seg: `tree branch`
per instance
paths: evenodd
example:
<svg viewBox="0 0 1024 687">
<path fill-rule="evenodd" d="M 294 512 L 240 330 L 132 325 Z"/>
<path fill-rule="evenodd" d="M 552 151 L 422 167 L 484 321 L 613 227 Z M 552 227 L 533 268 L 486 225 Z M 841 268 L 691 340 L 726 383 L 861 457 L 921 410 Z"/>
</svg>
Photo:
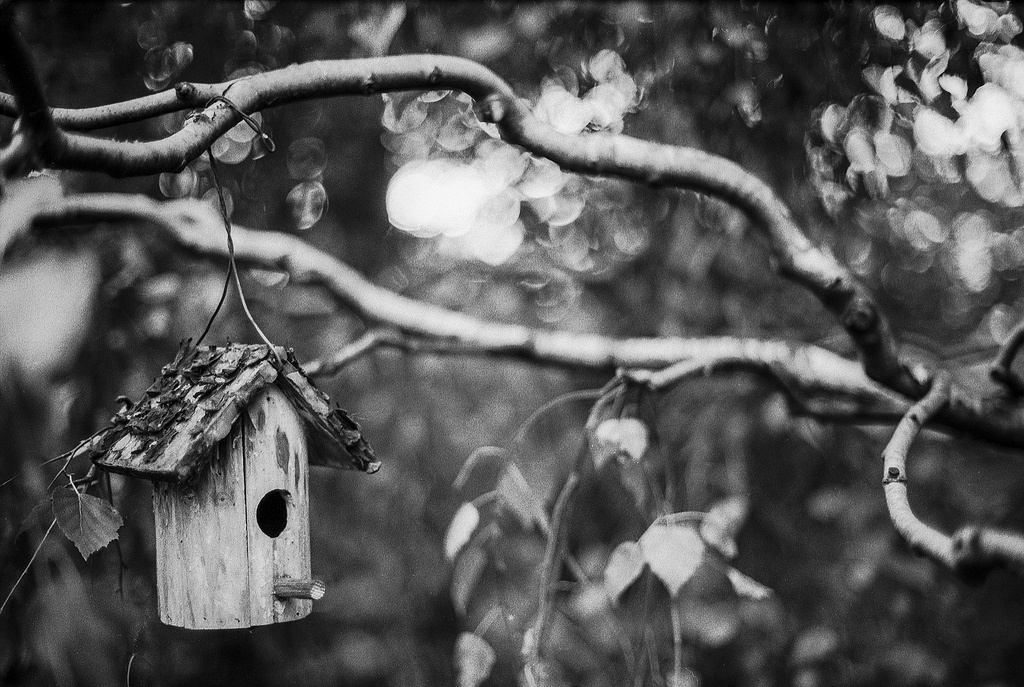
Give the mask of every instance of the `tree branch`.
<svg viewBox="0 0 1024 687">
<path fill-rule="evenodd" d="M 909 504 L 907 492 L 908 476 L 906 462 L 911 445 L 925 424 L 935 417 L 949 399 L 950 383 L 947 375 L 939 374 L 933 378 L 932 386 L 923 398 L 911 408 L 897 426 L 883 453 L 883 484 L 890 517 L 896 529 L 915 552 L 926 556 L 969 579 L 975 580 L 982 579 L 992 567 L 1009 566 L 1024 574 L 1024 536 L 985 528 L 965 527 L 951 537 L 924 523 L 914 514 Z"/>
<path fill-rule="evenodd" d="M 216 95 L 228 94 L 240 110 L 248 113 L 289 102 L 331 96 L 445 88 L 462 90 L 476 99 L 481 119 L 498 124 L 504 138 L 573 172 L 621 177 L 648 184 L 670 186 L 702 192 L 727 200 L 743 210 L 768 236 L 781 272 L 812 292 L 839 321 L 851 336 L 869 376 L 912 398 L 921 395 L 921 385 L 899 361 L 896 344 L 870 295 L 836 259 L 813 245 L 793 220 L 788 208 L 765 183 L 732 161 L 700 151 L 609 134 L 563 135 L 534 117 L 527 106 L 498 75 L 477 63 L 463 58 L 431 55 L 406 55 L 367 59 L 309 62 L 213 85 L 182 83 L 171 92 L 77 113 L 61 111 L 61 120 L 83 128 L 112 125 L 194 106 Z M 181 169 L 239 121 L 237 112 L 218 101 L 187 121 L 180 131 L 153 142 L 122 142 L 60 132 L 56 142 L 44 151 L 46 163 L 55 167 L 104 171 L 114 175 L 140 175 Z"/>
<path fill-rule="evenodd" d="M 1024 321 L 1021 321 L 1009 335 L 1000 348 L 990 367 L 990 374 L 993 379 L 1007 387 L 1010 391 L 1018 395 L 1024 395 L 1024 381 L 1012 371 L 1012 365 L 1021 347 L 1024 343 Z"/>
<path fill-rule="evenodd" d="M 45 157 L 58 152 L 62 134 L 52 119 L 31 55 L 16 25 L 13 2 L 0 2 L 0 66 L 8 78 L 15 93 L 13 105 L 23 127 L 40 153 Z"/>
<path fill-rule="evenodd" d="M 939 375 L 933 378 L 932 387 L 922 399 L 914 404 L 897 426 L 892 437 L 883 452 L 883 484 L 890 517 L 896 529 L 915 552 L 921 553 L 950 568 L 954 566 L 952 539 L 920 521 L 911 510 L 907 496 L 907 478 L 906 461 L 910 446 L 924 425 L 947 403 L 950 384 L 947 376 Z"/>
<path fill-rule="evenodd" d="M 440 352 L 473 353 L 517 358 L 570 368 L 613 371 L 619 368 L 661 368 L 684 360 L 694 364 L 731 364 L 768 373 L 799 398 L 808 411 L 855 420 L 895 421 L 905 413 L 910 401 L 869 379 L 858 364 L 816 346 L 779 341 L 718 337 L 696 338 L 615 338 L 585 333 L 533 329 L 525 326 L 488 321 L 408 298 L 373 284 L 339 260 L 287 234 L 234 227 L 235 257 L 241 264 L 287 272 L 295 283 L 322 286 L 341 304 L 355 311 L 369 323 L 401 332 L 401 340 L 385 334 L 374 344 Z M 126 221 L 150 223 L 187 250 L 205 256 L 228 257 L 219 218 L 210 206 L 192 199 L 162 203 L 143 195 L 77 194 L 37 210 L 36 227 Z M 948 429 L 965 432 L 1002 445 L 1024 447 L 1024 402 L 1001 394 L 979 397 L 954 384 L 948 404 L 935 420 Z"/>
</svg>

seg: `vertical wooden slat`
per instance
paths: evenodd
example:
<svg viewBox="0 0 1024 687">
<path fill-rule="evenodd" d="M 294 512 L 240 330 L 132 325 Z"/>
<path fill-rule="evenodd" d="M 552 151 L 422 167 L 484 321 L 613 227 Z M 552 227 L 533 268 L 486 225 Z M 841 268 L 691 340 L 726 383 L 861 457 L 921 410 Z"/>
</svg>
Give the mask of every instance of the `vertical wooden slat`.
<svg viewBox="0 0 1024 687">
<path fill-rule="evenodd" d="M 250 626 L 250 597 L 246 537 L 247 526 L 241 429 L 236 425 L 227 439 L 211 450 L 218 452 L 194 485 L 156 484 L 154 490 L 158 600 L 160 618 L 165 624 L 195 629 L 237 628 Z"/>
<path fill-rule="evenodd" d="M 306 442 L 300 419 L 283 393 L 272 385 L 257 394 L 239 420 L 244 435 L 249 572 L 250 620 L 252 626 L 299 619 L 312 611 L 312 601 L 305 599 L 280 599 L 274 595 L 275 578 L 307 579 L 311 577 L 308 520 L 308 487 Z M 276 537 L 269 536 L 261 530 L 257 518 L 259 503 L 267 494 L 276 490 L 284 491 L 287 504 L 287 527 Z"/>
</svg>

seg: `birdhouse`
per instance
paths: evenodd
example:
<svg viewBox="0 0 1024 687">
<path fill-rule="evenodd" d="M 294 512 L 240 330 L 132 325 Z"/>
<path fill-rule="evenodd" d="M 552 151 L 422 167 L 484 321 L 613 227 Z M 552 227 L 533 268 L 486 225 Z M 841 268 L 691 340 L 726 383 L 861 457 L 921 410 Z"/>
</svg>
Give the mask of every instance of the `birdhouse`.
<svg viewBox="0 0 1024 687">
<path fill-rule="evenodd" d="M 98 468 L 154 481 L 158 606 L 162 623 L 193 629 L 241 628 L 300 619 L 311 613 L 312 601 L 324 595 L 324 584 L 311 576 L 308 487 L 310 464 L 374 472 L 379 467 L 357 424 L 315 387 L 291 355 L 264 345 L 192 346 L 186 343 L 138 403 L 128 403 L 92 441 L 87 450 Z"/>
</svg>

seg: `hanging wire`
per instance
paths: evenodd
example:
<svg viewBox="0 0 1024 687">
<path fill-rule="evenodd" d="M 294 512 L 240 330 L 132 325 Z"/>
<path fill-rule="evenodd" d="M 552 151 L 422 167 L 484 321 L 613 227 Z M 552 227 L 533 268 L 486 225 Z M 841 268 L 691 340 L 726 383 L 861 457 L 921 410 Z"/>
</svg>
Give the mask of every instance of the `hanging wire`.
<svg viewBox="0 0 1024 687">
<path fill-rule="evenodd" d="M 207 103 L 207 107 L 217 102 L 221 102 L 225 104 L 242 118 L 242 119 L 260 138 L 269 152 L 275 152 L 276 146 L 273 140 L 263 129 L 260 123 L 243 111 L 232 101 L 223 95 L 218 95 L 211 98 Z"/>
<path fill-rule="evenodd" d="M 225 301 L 230 282 L 234 281 L 243 310 L 248 320 L 280 364 L 281 360 L 276 347 L 258 325 L 249 308 L 240 280 L 237 267 L 230 221 L 223 188 L 219 178 L 215 159 L 209 148 L 206 152 L 226 233 L 229 262 L 229 267 L 218 303 L 198 340 L 196 345 L 200 344 L 208 333 Z M 271 138 L 263 131 L 262 126 L 247 114 L 243 112 L 229 99 L 222 95 L 212 97 L 208 102 L 207 106 L 217 102 L 223 102 L 243 119 L 246 124 L 261 138 L 268 151 L 272 152 L 277 148 Z"/>
<path fill-rule="evenodd" d="M 250 310 L 241 284 L 236 262 L 233 238 L 223 189 L 218 176 L 215 159 L 208 149 L 207 154 L 223 220 L 226 233 L 229 258 L 229 278 L 233 278 L 243 310 L 248 320 L 260 337 L 281 364 L 281 360 L 276 347 L 269 339 L 256 322 Z"/>
<path fill-rule="evenodd" d="M 232 277 L 230 266 L 228 271 L 227 271 L 219 300 L 202 333 L 198 338 L 196 342 L 196 346 L 200 345 L 207 335 L 225 300 Z"/>
</svg>

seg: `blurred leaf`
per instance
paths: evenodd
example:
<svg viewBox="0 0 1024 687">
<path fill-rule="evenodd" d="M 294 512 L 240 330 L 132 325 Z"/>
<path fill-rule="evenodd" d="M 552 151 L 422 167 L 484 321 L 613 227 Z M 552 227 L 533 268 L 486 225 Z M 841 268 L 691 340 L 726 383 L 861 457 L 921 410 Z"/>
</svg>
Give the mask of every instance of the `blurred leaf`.
<svg viewBox="0 0 1024 687">
<path fill-rule="evenodd" d="M 831 143 L 836 144 L 841 138 L 845 132 L 845 128 L 847 124 L 847 117 L 846 108 L 835 104 L 830 104 L 823 112 L 821 117 L 820 124 L 821 131 L 824 138 Z"/>
<path fill-rule="evenodd" d="M 895 41 L 902 41 L 906 34 L 906 28 L 900 10 L 890 5 L 880 5 L 874 9 L 873 16 L 876 30 L 887 39 Z"/>
<path fill-rule="evenodd" d="M 483 446 L 475 449 L 470 455 L 460 469 L 453 483 L 453 487 L 458 490 L 464 487 L 472 474 L 481 463 L 488 459 L 496 458 L 502 461 L 507 455 L 507 450 L 501 447 L 489 446 Z"/>
<path fill-rule="evenodd" d="M 661 521 L 655 521 L 642 536 L 639 541 L 644 558 L 650 566 L 652 571 L 664 584 L 672 597 L 676 597 L 682 587 L 694 574 L 704 557 L 704 544 L 691 525 L 685 524 L 667 524 Z"/>
<path fill-rule="evenodd" d="M 485 681 L 490 675 L 496 660 L 496 654 L 494 650 L 484 639 L 473 633 L 462 632 L 457 639 L 455 647 L 455 659 L 459 687 L 477 687 Z"/>
<path fill-rule="evenodd" d="M 700 535 L 707 544 L 717 550 L 728 559 L 734 558 L 737 553 L 735 538 L 746 519 L 749 509 L 749 501 L 746 497 L 738 496 L 732 496 L 715 503 L 704 517 L 699 528 Z"/>
<path fill-rule="evenodd" d="M 639 512 L 644 512 L 649 499 L 649 482 L 645 472 L 645 468 L 642 463 L 628 462 L 619 466 L 619 480 L 622 485 L 631 495 Z"/>
<path fill-rule="evenodd" d="M 499 482 L 496 490 L 503 501 L 515 514 L 524 527 L 528 528 L 536 524 L 545 523 L 547 519 L 539 501 L 517 465 L 511 462 L 506 468 Z"/>
<path fill-rule="evenodd" d="M 710 648 L 722 647 L 734 639 L 739 631 L 741 623 L 738 600 L 734 597 L 726 598 L 708 599 L 701 595 L 688 594 L 673 601 L 680 606 L 683 633 L 693 641 Z"/>
<path fill-rule="evenodd" d="M 727 567 L 726 573 L 734 589 L 739 596 L 757 600 L 763 600 L 772 596 L 772 590 L 766 586 L 733 568 Z"/>
<path fill-rule="evenodd" d="M 70 487 L 63 487 L 55 490 L 51 496 L 53 511 L 59 527 L 68 539 L 72 541 L 85 559 L 117 538 L 117 533 L 123 522 L 119 513 L 106 501 L 87 494 L 82 494 Z"/>
<path fill-rule="evenodd" d="M 627 541 L 619 544 L 610 556 L 604 572 L 604 587 L 607 594 L 613 603 L 617 603 L 620 597 L 638 578 L 642 573 L 645 563 L 644 553 L 637 542 Z"/>
<path fill-rule="evenodd" d="M 794 667 L 824 660 L 839 650 L 840 642 L 839 637 L 833 629 L 821 626 L 809 628 L 799 635 L 794 643 L 790 653 L 790 662 Z"/>
<path fill-rule="evenodd" d="M 599 469 L 612 457 L 625 461 L 635 461 L 640 460 L 647 449 L 649 442 L 649 433 L 645 423 L 635 418 L 609 418 L 601 422 L 593 432 L 592 453 L 595 467 Z"/>
<path fill-rule="evenodd" d="M 466 616 L 469 599 L 482 575 L 487 563 L 487 554 L 479 548 L 474 546 L 464 551 L 462 555 L 456 560 L 451 583 L 451 595 L 454 608 L 460 615 Z"/>
<path fill-rule="evenodd" d="M 462 504 L 455 514 L 449 526 L 445 536 L 444 547 L 446 558 L 450 561 L 454 560 L 458 553 L 468 542 L 480 521 L 480 515 L 478 510 L 472 503 L 468 502 Z"/>
</svg>

